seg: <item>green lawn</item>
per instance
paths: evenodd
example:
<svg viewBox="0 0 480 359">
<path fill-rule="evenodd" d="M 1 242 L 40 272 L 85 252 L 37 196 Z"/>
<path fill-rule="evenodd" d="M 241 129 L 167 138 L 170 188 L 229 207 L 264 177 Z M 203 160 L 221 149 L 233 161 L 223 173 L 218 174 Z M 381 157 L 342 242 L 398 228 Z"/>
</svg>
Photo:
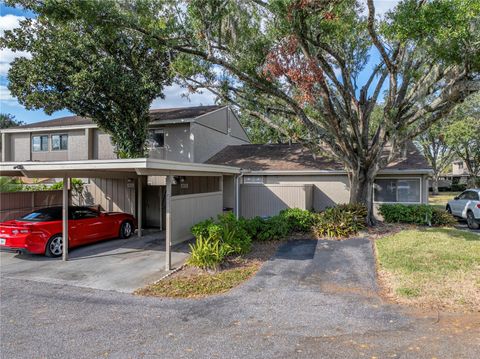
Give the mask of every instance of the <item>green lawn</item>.
<svg viewBox="0 0 480 359">
<path fill-rule="evenodd" d="M 390 296 L 401 302 L 437 308 L 447 308 L 467 310 L 480 310 L 480 235 L 465 231 L 447 228 L 424 228 L 407 230 L 376 240 L 375 245 L 378 259 L 380 280 Z"/>
<path fill-rule="evenodd" d="M 452 199 L 456 196 L 460 194 L 460 192 L 441 192 L 437 195 L 432 195 L 430 192 L 429 197 L 429 204 L 441 209 L 445 209 L 447 202 Z"/>
</svg>

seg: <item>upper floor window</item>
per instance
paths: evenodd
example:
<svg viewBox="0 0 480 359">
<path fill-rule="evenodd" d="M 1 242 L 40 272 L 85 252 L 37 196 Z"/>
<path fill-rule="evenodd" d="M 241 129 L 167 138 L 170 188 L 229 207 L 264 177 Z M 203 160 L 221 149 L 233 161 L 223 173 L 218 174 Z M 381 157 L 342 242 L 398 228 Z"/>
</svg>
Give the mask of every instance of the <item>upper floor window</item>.
<svg viewBox="0 0 480 359">
<path fill-rule="evenodd" d="M 32 151 L 35 152 L 48 151 L 48 135 L 42 135 L 40 136 L 33 136 L 32 139 Z"/>
<path fill-rule="evenodd" d="M 68 135 L 66 134 L 63 134 L 59 135 L 53 135 L 51 136 L 52 150 L 67 150 L 68 148 Z"/>
<path fill-rule="evenodd" d="M 415 203 L 421 203 L 421 190 L 420 179 L 376 179 L 374 183 L 374 202 L 386 202 Z"/>
<path fill-rule="evenodd" d="M 153 149 L 157 148 L 164 147 L 164 131 L 162 130 L 150 130 L 149 133 L 147 141 L 147 145 L 149 149 Z"/>
</svg>

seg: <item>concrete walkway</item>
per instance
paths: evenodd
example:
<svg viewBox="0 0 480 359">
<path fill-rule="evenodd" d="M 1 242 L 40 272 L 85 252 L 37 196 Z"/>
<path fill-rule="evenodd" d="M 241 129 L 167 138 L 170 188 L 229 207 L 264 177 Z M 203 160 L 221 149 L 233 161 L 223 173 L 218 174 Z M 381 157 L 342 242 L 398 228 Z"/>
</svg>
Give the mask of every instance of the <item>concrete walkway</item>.
<svg viewBox="0 0 480 359">
<path fill-rule="evenodd" d="M 167 273 L 165 269 L 165 239 L 164 232 L 151 231 L 141 238 L 134 236 L 128 239 L 120 239 L 104 241 L 71 250 L 69 261 L 64 262 L 59 258 L 49 258 L 39 255 L 33 255 L 25 254 L 19 255 L 9 252 L 0 252 L 0 270 L 2 278 L 24 279 L 47 283 L 60 284 L 130 293 L 139 288 L 160 278 Z M 187 245 L 174 247 L 172 254 L 172 264 L 174 268 L 182 265 L 188 256 Z"/>
<path fill-rule="evenodd" d="M 22 280 L 2 279 L 1 287 L 1 357 L 15 358 L 262 358 L 477 358 L 480 351 L 480 318 L 477 313 L 466 316 L 416 312 L 383 302 L 377 295 L 374 274 L 374 264 L 371 244 L 368 240 L 330 241 L 299 240 L 285 244 L 273 259 L 265 264 L 256 277 L 228 294 L 199 300 L 180 300 L 138 297 L 127 294 Z"/>
</svg>

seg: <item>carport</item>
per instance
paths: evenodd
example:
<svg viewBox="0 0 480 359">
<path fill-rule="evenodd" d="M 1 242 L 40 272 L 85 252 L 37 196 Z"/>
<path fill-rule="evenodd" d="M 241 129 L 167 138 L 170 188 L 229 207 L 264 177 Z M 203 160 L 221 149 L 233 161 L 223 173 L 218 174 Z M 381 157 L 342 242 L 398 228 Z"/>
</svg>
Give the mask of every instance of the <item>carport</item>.
<svg viewBox="0 0 480 359">
<path fill-rule="evenodd" d="M 126 179 L 129 186 L 135 187 L 136 197 L 136 210 L 138 225 L 138 236 L 142 237 L 143 200 L 142 189 L 146 176 L 161 176 L 165 178 L 165 239 L 166 247 L 165 266 L 166 270 L 171 270 L 171 251 L 172 245 L 180 243 L 190 238 L 189 229 L 194 223 L 221 213 L 223 209 L 223 175 L 238 177 L 241 169 L 234 167 L 205 164 L 178 162 L 146 158 L 134 159 L 40 162 L 30 162 L 0 163 L 0 172 L 1 176 L 24 176 L 30 178 L 63 178 L 63 260 L 68 261 L 68 230 L 69 182 L 70 178 L 105 178 Z M 172 189 L 178 185 L 177 180 L 187 178 L 197 178 L 217 178 L 214 187 L 204 191 L 191 191 L 187 194 L 173 193 Z M 238 200 L 236 200 L 234 211 L 238 213 Z M 237 192 L 229 195 L 237 197 Z"/>
</svg>

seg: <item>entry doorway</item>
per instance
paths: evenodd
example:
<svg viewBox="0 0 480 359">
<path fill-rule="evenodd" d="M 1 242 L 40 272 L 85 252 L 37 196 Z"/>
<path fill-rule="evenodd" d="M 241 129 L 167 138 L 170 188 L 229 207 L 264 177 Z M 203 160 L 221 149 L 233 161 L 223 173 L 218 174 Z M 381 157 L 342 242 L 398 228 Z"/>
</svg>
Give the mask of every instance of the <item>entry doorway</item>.
<svg viewBox="0 0 480 359">
<path fill-rule="evenodd" d="M 148 185 L 143 188 L 143 214 L 144 212 L 143 221 L 143 228 L 159 228 L 160 230 L 164 230 L 165 224 L 166 202 L 165 204 L 166 187 L 157 185 Z"/>
</svg>

